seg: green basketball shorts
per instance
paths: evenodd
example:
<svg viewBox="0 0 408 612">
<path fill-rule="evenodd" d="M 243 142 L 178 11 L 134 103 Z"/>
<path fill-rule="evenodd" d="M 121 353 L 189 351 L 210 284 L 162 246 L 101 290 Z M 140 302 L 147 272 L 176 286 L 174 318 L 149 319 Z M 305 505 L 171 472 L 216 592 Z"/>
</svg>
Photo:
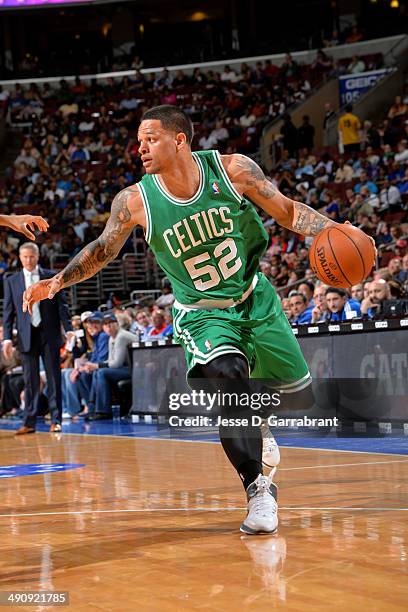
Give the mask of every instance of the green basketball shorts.
<svg viewBox="0 0 408 612">
<path fill-rule="evenodd" d="M 297 341 L 282 309 L 280 300 L 275 290 L 263 274 L 258 273 L 258 282 L 250 295 L 244 302 L 228 308 L 194 309 L 179 305 L 173 307 L 174 325 L 174 339 L 184 348 L 188 369 L 188 377 L 197 376 L 196 365 L 206 364 L 218 356 L 229 354 L 239 354 L 244 356 L 248 363 L 251 378 L 266 379 L 273 380 L 282 392 L 291 392 L 300 391 L 311 382 L 310 372 Z"/>
</svg>

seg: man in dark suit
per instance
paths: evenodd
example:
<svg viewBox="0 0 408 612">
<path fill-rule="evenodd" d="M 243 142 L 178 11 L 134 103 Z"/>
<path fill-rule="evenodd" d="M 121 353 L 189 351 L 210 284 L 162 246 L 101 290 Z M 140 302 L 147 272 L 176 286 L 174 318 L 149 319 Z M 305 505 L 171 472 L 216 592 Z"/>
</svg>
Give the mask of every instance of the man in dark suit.
<svg viewBox="0 0 408 612">
<path fill-rule="evenodd" d="M 15 434 L 22 435 L 35 432 L 38 405 L 40 394 L 40 357 L 42 357 L 46 371 L 49 408 L 51 413 L 51 432 L 61 432 L 61 386 L 60 349 L 63 344 L 61 325 L 70 337 L 72 329 L 68 307 L 63 295 L 59 294 L 52 299 L 37 305 L 32 315 L 22 310 L 22 301 L 24 290 L 39 280 L 52 277 L 54 272 L 38 267 L 39 249 L 35 243 L 24 243 L 20 248 L 19 252 L 23 270 L 4 279 L 4 304 L 3 321 L 4 331 L 3 352 L 8 359 L 13 351 L 12 342 L 13 326 L 16 320 L 18 335 L 18 345 L 22 360 L 25 388 L 25 408 L 23 425 Z"/>
</svg>

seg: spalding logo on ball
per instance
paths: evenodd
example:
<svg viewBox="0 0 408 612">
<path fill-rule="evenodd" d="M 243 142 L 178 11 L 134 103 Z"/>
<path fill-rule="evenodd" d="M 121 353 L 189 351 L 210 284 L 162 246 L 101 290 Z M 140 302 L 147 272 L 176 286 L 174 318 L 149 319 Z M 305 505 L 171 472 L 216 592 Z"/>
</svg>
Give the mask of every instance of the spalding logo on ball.
<svg viewBox="0 0 408 612">
<path fill-rule="evenodd" d="M 346 288 L 360 283 L 368 277 L 373 267 L 375 258 L 375 251 L 372 241 L 364 232 L 350 224 L 330 226 L 321 231 L 314 239 L 309 252 L 309 258 L 312 271 L 322 282 L 333 287 Z"/>
</svg>

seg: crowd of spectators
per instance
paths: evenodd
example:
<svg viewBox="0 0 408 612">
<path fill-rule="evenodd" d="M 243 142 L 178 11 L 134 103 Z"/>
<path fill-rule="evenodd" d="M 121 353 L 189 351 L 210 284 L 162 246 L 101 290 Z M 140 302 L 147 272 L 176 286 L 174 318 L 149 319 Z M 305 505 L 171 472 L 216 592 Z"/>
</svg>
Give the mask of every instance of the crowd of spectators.
<svg viewBox="0 0 408 612">
<path fill-rule="evenodd" d="M 396 97 L 385 118 L 376 125 L 369 121 L 360 121 L 350 105 L 338 122 L 340 132 L 346 127 L 339 142 L 339 150 L 326 148 L 318 155 L 311 146 L 301 148 L 294 146 L 292 151 L 285 147 L 285 133 L 283 133 L 283 153 L 271 176 L 272 182 L 289 197 L 300 200 L 337 222 L 349 221 L 372 237 L 378 250 L 378 267 L 363 285 L 344 291 L 326 286 L 314 277 L 309 265 L 307 248 L 311 241 L 280 228 L 270 219 L 264 219 L 270 235 L 270 244 L 260 268 L 281 291 L 285 312 L 293 325 L 334 320 L 344 320 L 356 317 L 372 317 L 381 315 L 384 300 L 408 298 L 408 94 L 406 89 L 404 95 Z"/>
<path fill-rule="evenodd" d="M 171 338 L 173 334 L 172 305 L 174 297 L 169 288 L 169 283 L 164 282 L 160 296 L 148 306 L 143 306 L 137 302 L 126 308 L 117 308 L 107 311 L 86 311 L 72 317 L 72 326 L 76 337 L 67 341 L 61 352 L 63 418 L 75 420 L 82 417 L 86 420 L 97 420 L 111 418 L 112 399 L 117 393 L 117 383 L 131 379 L 129 348 L 133 342 L 151 342 Z M 0 416 L 20 418 L 24 408 L 24 384 L 21 363 L 16 346 L 12 358 L 7 361 L 0 350 Z M 40 411 L 47 413 L 47 388 L 45 372 L 41 371 L 42 391 Z M 0 327 L 0 348 L 2 339 L 2 327 Z"/>
<path fill-rule="evenodd" d="M 110 202 L 117 191 L 138 180 L 142 172 L 138 157 L 136 131 L 141 115 L 147 107 L 159 103 L 178 103 L 189 113 L 198 129 L 194 148 L 217 148 L 224 152 L 255 153 L 261 128 L 273 117 L 284 115 L 282 155 L 268 178 L 286 195 L 305 202 L 335 221 L 349 221 L 373 237 L 379 251 L 378 268 L 365 283 L 345 291 L 326 286 L 315 279 L 309 266 L 308 251 L 311 241 L 280 227 L 259 211 L 270 237 L 269 246 L 259 267 L 279 291 L 288 320 L 294 325 L 380 316 L 384 300 L 405 298 L 408 290 L 408 146 L 407 92 L 397 98 L 382 121 L 377 124 L 355 117 L 356 140 L 351 148 L 340 144 L 340 150 L 314 148 L 314 129 L 307 115 L 296 129 L 287 111 L 290 104 L 306 95 L 311 83 L 289 55 L 280 69 L 267 62 L 253 68 L 243 65 L 239 75 L 227 65 L 221 74 L 196 70 L 191 78 L 180 72 L 173 77 L 167 70 L 155 77 L 136 72 L 134 78 L 115 83 L 111 78 L 104 87 L 94 82 L 88 85 L 77 79 L 73 87 L 62 81 L 58 90 L 52 91 L 46 84 L 41 90 L 34 85 L 25 91 L 18 84 L 7 101 L 13 121 L 29 121 L 31 127 L 12 168 L 0 187 L 0 202 L 3 212 L 24 210 L 37 211 L 48 219 L 52 230 L 40 242 L 42 264 L 49 265 L 54 255 L 63 253 L 73 255 L 101 232 L 109 214 Z M 139 339 L 145 341 L 172 335 L 171 307 L 173 298 L 169 284 L 165 280 L 160 298 L 150 309 L 137 304 L 123 310 L 114 310 L 107 315 L 86 312 L 72 321 L 78 332 L 75 345 L 66 346 L 61 358 L 63 370 L 64 413 L 74 418 L 79 414 L 89 419 L 109 416 L 111 392 L 119 377 L 130 373 L 125 351 L 117 349 Z M 4 391 L 1 405 L 3 413 L 17 413 L 21 408 L 21 373 L 16 354 L 13 363 L 2 364 Z M 18 238 L 0 232 L 0 275 L 18 268 Z M 319 54 L 320 67 L 314 65 L 310 70 L 323 72 L 326 58 Z"/>
</svg>

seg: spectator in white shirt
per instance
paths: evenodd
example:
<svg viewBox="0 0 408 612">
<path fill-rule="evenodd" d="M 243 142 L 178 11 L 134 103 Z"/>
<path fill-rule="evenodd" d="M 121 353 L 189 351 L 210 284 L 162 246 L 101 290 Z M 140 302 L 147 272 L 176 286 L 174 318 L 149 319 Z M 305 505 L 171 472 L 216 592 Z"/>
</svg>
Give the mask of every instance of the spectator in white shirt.
<svg viewBox="0 0 408 612">
<path fill-rule="evenodd" d="M 231 69 L 229 65 L 226 65 L 222 74 L 221 75 L 221 80 L 225 82 L 236 82 L 237 80 L 237 76 L 235 72 Z"/>
<path fill-rule="evenodd" d="M 199 140 L 199 146 L 201 149 L 208 150 L 216 147 L 217 142 L 217 138 L 211 135 L 209 129 L 205 129 L 203 133 L 203 134 Z"/>
<path fill-rule="evenodd" d="M 408 161 L 408 150 L 407 146 L 406 141 L 400 141 L 398 144 L 398 153 L 395 155 L 394 160 L 397 163 L 404 163 Z"/>
<path fill-rule="evenodd" d="M 223 126 L 223 124 L 222 120 L 217 120 L 216 123 L 215 127 L 212 131 L 210 135 L 214 140 L 215 138 L 217 143 L 221 141 L 227 140 L 229 136 L 228 130 Z"/>
<path fill-rule="evenodd" d="M 362 59 L 357 56 L 353 56 L 352 59 L 351 63 L 349 64 L 347 69 L 348 73 L 354 74 L 364 72 L 366 67 L 365 63 Z"/>
<path fill-rule="evenodd" d="M 256 119 L 256 118 L 252 113 L 251 115 L 250 109 L 247 109 L 244 114 L 240 117 L 239 122 L 242 127 L 250 127 L 255 123 Z"/>
<path fill-rule="evenodd" d="M 380 193 L 380 200 L 382 208 L 386 208 L 391 205 L 395 205 L 401 203 L 401 196 L 400 192 L 396 186 L 391 184 L 387 177 L 384 181 L 384 186 Z"/>
</svg>

